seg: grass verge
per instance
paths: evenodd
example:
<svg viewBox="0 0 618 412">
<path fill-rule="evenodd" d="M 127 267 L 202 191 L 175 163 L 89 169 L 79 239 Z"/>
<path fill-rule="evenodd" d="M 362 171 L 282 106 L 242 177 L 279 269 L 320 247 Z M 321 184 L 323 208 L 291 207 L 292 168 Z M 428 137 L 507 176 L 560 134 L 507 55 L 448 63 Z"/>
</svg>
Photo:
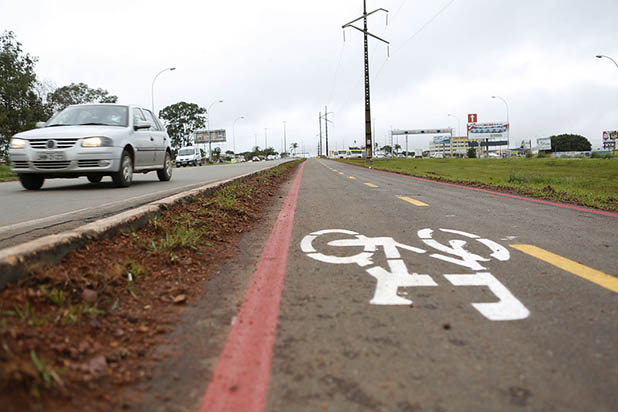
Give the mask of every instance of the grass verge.
<svg viewBox="0 0 618 412">
<path fill-rule="evenodd" d="M 286 163 L 243 180 L 231 183 L 212 193 L 196 196 L 184 203 L 175 205 L 160 215 L 152 218 L 142 230 L 120 233 L 108 239 L 89 242 L 82 248 L 67 255 L 59 265 L 38 265 L 30 268 L 28 277 L 0 292 L 0 403 L 4 410 L 121 410 L 121 390 L 133 384 L 149 380 L 158 359 L 153 352 L 177 322 L 181 307 L 199 299 L 209 279 L 224 261 L 235 255 L 239 234 L 253 229 L 280 186 L 298 166 L 299 161 Z"/>
<path fill-rule="evenodd" d="M 7 181 L 12 181 L 17 179 L 17 175 L 11 172 L 10 167 L 11 166 L 5 165 L 0 165 L 0 182 Z"/>
<path fill-rule="evenodd" d="M 474 186 L 530 196 L 550 200 L 577 204 L 589 207 L 613 211 L 618 211 L 618 159 L 540 159 L 536 158 L 524 159 L 398 159 L 374 160 L 371 165 L 375 169 L 394 172 L 436 180 Z M 361 166 L 368 166 L 363 160 L 345 160 L 344 162 Z"/>
</svg>

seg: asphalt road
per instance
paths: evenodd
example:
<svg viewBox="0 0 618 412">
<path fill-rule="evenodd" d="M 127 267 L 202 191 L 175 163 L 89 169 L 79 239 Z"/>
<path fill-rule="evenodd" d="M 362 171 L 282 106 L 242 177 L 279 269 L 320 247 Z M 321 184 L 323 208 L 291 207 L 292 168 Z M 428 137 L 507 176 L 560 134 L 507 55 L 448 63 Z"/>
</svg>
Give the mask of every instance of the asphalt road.
<svg viewBox="0 0 618 412">
<path fill-rule="evenodd" d="M 146 174 L 135 174 L 133 184 L 128 188 L 115 188 L 110 178 L 106 178 L 99 184 L 90 184 L 85 177 L 77 179 L 48 179 L 40 191 L 27 191 L 17 182 L 0 182 L 0 248 L 4 248 L 45 235 L 61 232 L 101 218 L 203 185 L 272 167 L 283 161 L 254 162 L 212 166 L 175 168 L 170 182 L 160 182 L 154 172 Z"/>
<path fill-rule="evenodd" d="M 325 160 L 307 161 L 298 199 L 277 328 L 266 411 L 615 411 L 618 404 L 618 292 L 616 280 L 618 217 L 600 215 L 393 175 Z"/>
</svg>

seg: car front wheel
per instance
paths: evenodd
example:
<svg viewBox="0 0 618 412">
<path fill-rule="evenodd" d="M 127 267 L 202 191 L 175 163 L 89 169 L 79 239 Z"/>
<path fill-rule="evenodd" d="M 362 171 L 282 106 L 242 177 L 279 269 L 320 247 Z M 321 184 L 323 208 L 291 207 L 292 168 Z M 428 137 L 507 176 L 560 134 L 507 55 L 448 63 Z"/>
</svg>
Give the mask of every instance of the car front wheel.
<svg viewBox="0 0 618 412">
<path fill-rule="evenodd" d="M 44 181 L 44 177 L 39 175 L 33 174 L 20 174 L 19 179 L 23 187 L 28 190 L 39 190 L 43 185 Z"/>
<path fill-rule="evenodd" d="M 164 162 L 163 169 L 157 170 L 157 174 L 160 181 L 168 181 L 171 179 L 172 175 L 172 167 L 171 158 L 169 153 L 166 153 Z"/>
<path fill-rule="evenodd" d="M 112 175 L 112 179 L 115 185 L 119 187 L 126 187 L 130 186 L 132 182 L 133 172 L 133 163 L 130 154 L 125 150 L 122 154 L 121 161 L 120 170 Z"/>
</svg>

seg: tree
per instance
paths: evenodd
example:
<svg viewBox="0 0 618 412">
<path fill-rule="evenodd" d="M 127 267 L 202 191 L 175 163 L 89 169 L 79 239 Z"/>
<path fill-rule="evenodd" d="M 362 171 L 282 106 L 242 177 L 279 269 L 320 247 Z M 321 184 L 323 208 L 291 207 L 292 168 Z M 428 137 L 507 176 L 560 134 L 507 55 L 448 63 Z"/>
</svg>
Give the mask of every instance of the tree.
<svg viewBox="0 0 618 412">
<path fill-rule="evenodd" d="M 381 148 L 381 150 L 385 153 L 392 153 L 392 147 L 390 145 L 386 145 Z"/>
<path fill-rule="evenodd" d="M 290 149 L 292 153 L 293 157 L 295 154 L 295 152 L 299 145 L 297 145 L 299 144 L 295 142 L 290 145 Z"/>
<path fill-rule="evenodd" d="M 159 112 L 159 117 L 166 121 L 167 131 L 170 137 L 172 146 L 176 148 L 190 145 L 192 142 L 192 135 L 195 130 L 206 127 L 206 109 L 201 107 L 196 104 L 182 101 L 166 107 Z"/>
<path fill-rule="evenodd" d="M 402 147 L 398 144 L 395 144 L 394 148 L 396 153 L 398 153 L 401 148 Z"/>
<path fill-rule="evenodd" d="M 34 70 L 37 58 L 23 52 L 21 43 L 17 41 L 13 32 L 5 31 L 0 36 L 0 157 L 5 157 L 8 151 L 8 144 L 11 137 L 16 133 L 33 128 L 38 120 L 42 120 L 44 111 L 41 98 L 36 93 L 37 82 Z"/>
<path fill-rule="evenodd" d="M 584 151 L 591 151 L 591 145 L 589 141 L 584 137 L 580 135 L 570 134 L 560 134 L 562 135 L 551 136 L 551 146 L 552 152 Z"/>
<path fill-rule="evenodd" d="M 114 95 L 110 95 L 108 91 L 100 88 L 96 89 L 90 88 L 87 84 L 79 82 L 81 83 L 71 83 L 70 85 L 61 87 L 48 94 L 47 97 L 48 104 L 52 112 L 57 112 L 65 108 L 70 105 L 77 104 L 100 103 L 117 103 L 118 97 Z"/>
<path fill-rule="evenodd" d="M 470 158 L 475 158 L 477 157 L 476 153 L 476 149 L 472 147 L 470 147 L 467 152 L 467 157 Z"/>
<path fill-rule="evenodd" d="M 214 162 L 218 162 L 220 160 L 221 156 L 221 149 L 220 147 L 216 147 L 212 149 L 212 159 Z"/>
</svg>

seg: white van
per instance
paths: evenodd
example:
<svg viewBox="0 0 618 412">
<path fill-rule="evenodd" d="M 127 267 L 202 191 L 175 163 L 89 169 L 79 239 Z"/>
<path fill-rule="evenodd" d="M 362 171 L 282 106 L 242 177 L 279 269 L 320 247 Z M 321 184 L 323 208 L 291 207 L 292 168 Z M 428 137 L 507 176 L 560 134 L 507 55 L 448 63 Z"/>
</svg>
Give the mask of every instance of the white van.
<svg viewBox="0 0 618 412">
<path fill-rule="evenodd" d="M 179 150 L 175 161 L 177 167 L 186 166 L 193 166 L 202 165 L 202 157 L 199 148 L 190 146 L 188 147 L 184 147 Z"/>
</svg>

